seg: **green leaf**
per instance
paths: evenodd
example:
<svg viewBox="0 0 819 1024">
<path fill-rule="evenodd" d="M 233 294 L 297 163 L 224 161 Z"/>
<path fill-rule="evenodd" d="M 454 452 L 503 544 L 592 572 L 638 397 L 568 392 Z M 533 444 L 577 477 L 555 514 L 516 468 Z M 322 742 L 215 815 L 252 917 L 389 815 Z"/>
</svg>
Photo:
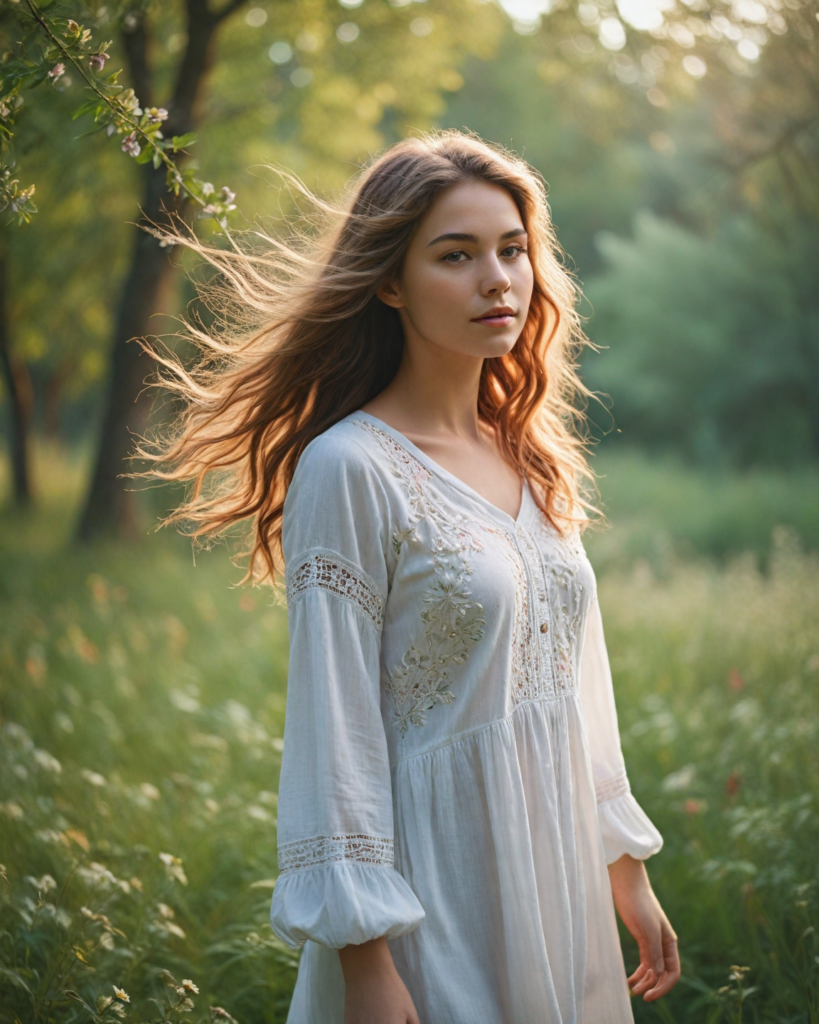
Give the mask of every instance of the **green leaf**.
<svg viewBox="0 0 819 1024">
<path fill-rule="evenodd" d="M 177 151 L 193 144 L 197 141 L 197 134 L 192 132 L 179 136 L 173 136 L 171 140 L 175 151 Z"/>
<path fill-rule="evenodd" d="M 83 102 L 72 115 L 72 120 L 75 120 L 87 113 L 96 112 L 101 102 L 97 99 L 90 99 Z"/>
<path fill-rule="evenodd" d="M 143 146 L 143 147 L 140 153 L 135 159 L 137 164 L 145 164 L 151 161 L 154 151 L 150 146 Z"/>
</svg>

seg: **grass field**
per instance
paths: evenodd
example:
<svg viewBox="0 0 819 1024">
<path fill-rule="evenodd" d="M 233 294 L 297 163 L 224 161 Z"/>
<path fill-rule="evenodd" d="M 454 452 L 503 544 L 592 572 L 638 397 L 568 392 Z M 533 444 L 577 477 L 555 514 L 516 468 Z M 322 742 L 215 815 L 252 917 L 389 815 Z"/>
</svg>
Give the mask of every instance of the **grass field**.
<svg viewBox="0 0 819 1024">
<path fill-rule="evenodd" d="M 41 452 L 41 507 L 35 514 L 0 518 L 0 979 L 0 1022 L 235 1019 L 242 1024 L 283 1022 L 297 961 L 270 933 L 266 917 L 275 874 L 275 821 L 286 677 L 286 617 L 265 592 L 230 589 L 238 575 L 222 547 L 193 559 L 184 541 L 153 535 L 141 545 L 74 550 L 66 545 L 84 467 Z M 819 834 L 819 559 L 814 518 L 819 489 L 816 475 L 717 480 L 639 459 L 608 459 L 602 486 L 613 524 L 588 542 L 598 572 L 626 756 L 634 791 L 665 836 L 665 850 L 649 863 L 653 883 L 681 939 L 684 980 L 661 1005 L 634 1004 L 637 1020 L 705 1024 L 728 1022 L 819 1022 L 818 868 Z M 636 962 L 630 939 L 624 938 L 627 964 Z"/>
</svg>

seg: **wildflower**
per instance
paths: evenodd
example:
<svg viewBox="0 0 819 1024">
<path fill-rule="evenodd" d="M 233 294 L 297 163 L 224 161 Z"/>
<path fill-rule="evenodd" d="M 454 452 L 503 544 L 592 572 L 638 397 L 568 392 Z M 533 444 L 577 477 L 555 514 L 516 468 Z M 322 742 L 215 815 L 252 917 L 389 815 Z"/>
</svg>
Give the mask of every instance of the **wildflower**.
<svg viewBox="0 0 819 1024">
<path fill-rule="evenodd" d="M 136 132 L 132 131 L 124 139 L 121 146 L 122 151 L 133 157 L 138 157 L 142 149 L 136 138 Z"/>
<path fill-rule="evenodd" d="M 47 751 L 40 749 L 34 749 L 32 757 L 36 764 L 44 770 L 56 774 L 60 774 L 62 770 L 60 762 Z M 21 203 L 26 201 L 33 190 L 18 193 L 18 199 Z"/>
<path fill-rule="evenodd" d="M 212 183 L 208 182 L 205 182 L 202 187 L 202 195 L 206 197 L 214 193 L 215 189 Z"/>
<path fill-rule="evenodd" d="M 204 215 L 212 216 L 218 214 L 218 207 L 211 203 L 204 206 L 203 211 L 202 211 Z"/>
<path fill-rule="evenodd" d="M 86 852 L 88 852 L 90 848 L 90 844 L 88 838 L 81 830 L 74 828 L 69 828 L 65 830 L 64 835 L 68 840 L 74 842 Z"/>
<path fill-rule="evenodd" d="M 68 845 L 64 838 L 63 834 L 53 829 L 43 829 L 37 831 L 35 834 L 37 839 L 42 842 L 57 845 L 61 844 Z"/>
<path fill-rule="evenodd" d="M 96 887 L 98 886 L 106 888 L 120 884 L 112 872 L 103 865 L 97 862 L 93 862 L 87 867 L 81 867 L 77 869 L 77 873 L 82 880 L 90 887 Z"/>
<path fill-rule="evenodd" d="M 122 108 L 129 114 L 136 116 L 142 116 L 142 110 L 138 99 L 134 93 L 133 89 L 129 88 L 122 93 L 119 99 Z"/>
<path fill-rule="evenodd" d="M 212 1021 L 224 1021 L 228 1024 L 237 1024 L 234 1018 L 222 1007 L 210 1007 L 209 1010 Z"/>
<path fill-rule="evenodd" d="M 10 109 L 5 102 L 0 101 L 0 118 L 5 119 L 9 117 L 11 113 Z"/>
<path fill-rule="evenodd" d="M 103 775 L 89 769 L 84 769 L 79 773 L 83 779 L 93 786 L 99 788 L 107 786 L 107 781 Z"/>
<path fill-rule="evenodd" d="M 745 686 L 744 679 L 736 668 L 731 668 L 728 675 L 728 684 L 731 690 L 735 692 L 741 691 Z"/>
<path fill-rule="evenodd" d="M 124 1003 L 130 1003 L 130 998 L 126 992 L 122 989 L 116 986 L 113 986 L 116 999 Z"/>
<path fill-rule="evenodd" d="M 199 994 L 199 988 L 194 984 L 192 980 L 188 979 L 183 979 L 182 984 L 183 989 L 194 994 Z"/>
<path fill-rule="evenodd" d="M 39 879 L 27 875 L 25 880 L 40 892 L 46 893 L 57 888 L 57 884 L 53 877 L 49 874 L 45 874 Z"/>
<path fill-rule="evenodd" d="M 109 58 L 109 54 L 101 51 L 95 54 L 94 54 L 89 57 L 89 65 L 93 71 L 101 71 Z"/>
<path fill-rule="evenodd" d="M 236 195 L 228 186 L 224 186 L 221 190 L 222 202 L 227 205 L 229 209 L 236 208 L 229 206 L 235 201 Z"/>
<path fill-rule="evenodd" d="M 149 124 L 159 124 L 166 120 L 168 116 L 168 112 L 166 108 L 149 107 L 145 112 Z"/>
<path fill-rule="evenodd" d="M 189 884 L 183 868 L 181 859 L 170 854 L 166 853 L 160 853 L 159 858 L 165 866 L 168 877 L 179 882 L 184 885 Z"/>
<path fill-rule="evenodd" d="M 78 36 L 80 33 L 80 27 L 77 22 L 72 19 L 69 19 L 67 25 L 68 33 L 74 36 Z"/>
<path fill-rule="evenodd" d="M 58 63 L 47 73 L 47 77 L 51 79 L 55 82 L 65 73 L 65 65 L 62 63 Z"/>
</svg>

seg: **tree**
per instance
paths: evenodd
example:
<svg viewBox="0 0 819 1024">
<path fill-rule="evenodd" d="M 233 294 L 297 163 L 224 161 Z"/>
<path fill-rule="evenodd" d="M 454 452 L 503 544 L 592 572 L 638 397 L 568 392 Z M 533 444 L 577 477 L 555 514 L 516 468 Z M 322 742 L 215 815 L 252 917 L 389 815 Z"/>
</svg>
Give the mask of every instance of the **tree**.
<svg viewBox="0 0 819 1024">
<path fill-rule="evenodd" d="M 205 89 L 214 72 L 235 90 L 240 107 L 273 105 L 272 118 L 298 149 L 312 157 L 359 159 L 384 142 L 385 121 L 403 127 L 405 117 L 424 127 L 438 108 L 440 92 L 458 81 L 454 68 L 464 48 L 485 46 L 495 11 L 467 0 L 441 0 L 435 10 L 420 14 L 399 0 L 393 5 L 371 5 L 354 15 L 328 0 L 302 0 L 294 4 L 274 3 L 251 8 L 245 0 L 232 0 L 218 7 L 203 0 L 178 0 L 170 5 L 153 2 L 117 9 L 114 27 L 131 86 L 132 112 L 150 110 L 168 112 L 160 134 L 151 126 L 152 138 L 188 138 L 199 121 L 208 119 Z M 149 316 L 169 306 L 176 270 L 150 233 L 132 232 L 132 253 L 114 328 L 110 382 L 99 450 L 78 534 L 85 539 L 108 531 L 132 537 L 139 531 L 132 496 L 119 479 L 133 444 L 133 434 L 143 432 L 151 404 L 141 385 L 151 367 L 131 339 L 149 333 Z M 165 192 L 174 172 L 146 151 L 138 157 L 143 159 L 140 208 L 146 219 L 156 221 L 170 214 L 187 215 L 185 198 L 207 199 L 206 184 L 181 172 L 187 187 L 169 199 Z M 249 31 L 269 21 L 276 23 L 272 44 L 262 47 Z M 217 67 L 216 40 L 228 45 L 232 67 Z M 250 75 L 265 60 L 268 80 L 261 91 Z M 244 26 L 235 14 L 249 8 Z M 232 206 L 229 189 L 218 200 Z M 154 106 L 162 95 L 165 107 Z M 282 94 L 278 103 L 272 85 Z M 36 12 L 33 0 L 24 0 Z"/>
</svg>

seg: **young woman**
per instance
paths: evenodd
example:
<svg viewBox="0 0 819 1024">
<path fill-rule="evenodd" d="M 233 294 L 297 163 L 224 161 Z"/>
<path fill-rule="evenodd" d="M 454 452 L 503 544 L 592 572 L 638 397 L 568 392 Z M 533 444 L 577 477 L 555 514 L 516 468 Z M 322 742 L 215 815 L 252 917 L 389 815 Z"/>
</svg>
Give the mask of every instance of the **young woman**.
<svg viewBox="0 0 819 1024">
<path fill-rule="evenodd" d="M 197 481 L 190 499 L 170 518 L 190 520 L 200 536 L 249 518 L 254 526 L 249 578 L 272 581 L 285 570 L 290 640 L 290 665 L 278 819 L 278 876 L 271 907 L 272 930 L 291 947 L 304 946 L 288 1022 L 297 1024 L 623 1024 L 632 1021 L 629 994 L 657 1000 L 680 978 L 675 935 L 651 888 L 643 862 L 663 840 L 631 795 L 620 747 L 612 686 L 593 574 L 579 537 L 588 520 L 581 487 L 589 477 L 572 401 L 582 390 L 572 359 L 584 340 L 575 309 L 578 291 L 562 265 L 541 181 L 522 160 L 461 133 L 448 132 L 400 142 L 367 169 L 333 232 L 310 249 L 277 242 L 276 255 L 205 252 L 259 318 L 257 330 L 197 336 L 210 358 L 191 378 L 171 359 L 171 383 L 187 402 L 178 430 L 154 455 L 164 476 Z M 640 947 L 640 965 L 626 980 L 614 906 Z"/>
</svg>

